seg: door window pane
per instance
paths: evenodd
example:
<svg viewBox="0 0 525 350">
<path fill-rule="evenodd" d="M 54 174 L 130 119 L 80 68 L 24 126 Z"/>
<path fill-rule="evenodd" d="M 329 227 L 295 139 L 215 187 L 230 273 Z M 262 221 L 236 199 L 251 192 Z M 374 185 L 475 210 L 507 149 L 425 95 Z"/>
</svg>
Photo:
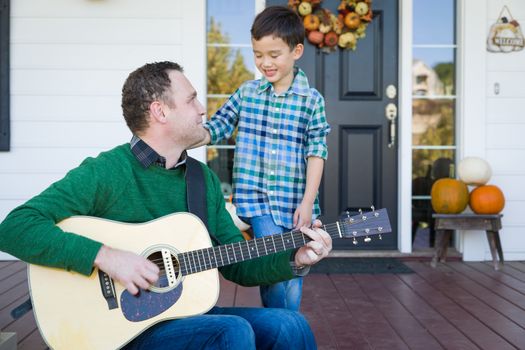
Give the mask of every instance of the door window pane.
<svg viewBox="0 0 525 350">
<path fill-rule="evenodd" d="M 454 109 L 455 100 L 451 100 L 443 99 L 439 100 L 425 99 L 413 99 L 412 134 L 412 144 L 415 146 L 451 146 L 455 145 L 455 107 Z"/>
<path fill-rule="evenodd" d="M 413 43 L 416 45 L 425 45 L 429 44 L 438 45 L 447 45 L 455 44 L 455 0 L 413 0 Z"/>
<path fill-rule="evenodd" d="M 455 48 L 413 48 L 413 62 L 412 69 L 415 80 L 413 83 L 413 94 L 426 96 L 431 95 L 455 95 L 455 58 Z"/>
</svg>

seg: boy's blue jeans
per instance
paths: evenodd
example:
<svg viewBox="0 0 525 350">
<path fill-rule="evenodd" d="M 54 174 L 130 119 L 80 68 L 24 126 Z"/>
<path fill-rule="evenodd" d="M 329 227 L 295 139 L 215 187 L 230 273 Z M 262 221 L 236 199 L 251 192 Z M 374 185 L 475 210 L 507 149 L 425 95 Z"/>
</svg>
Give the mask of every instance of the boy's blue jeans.
<svg viewBox="0 0 525 350">
<path fill-rule="evenodd" d="M 296 349 L 313 350 L 317 349 L 315 339 L 306 320 L 300 313 L 282 309 L 258 308 L 228 308 L 214 307 L 208 313 L 178 320 L 171 320 L 158 323 L 147 330 L 125 347 L 126 350 L 145 349 L 149 350 L 178 349 L 248 349 L 281 349 L 285 350 Z"/>
<path fill-rule="evenodd" d="M 295 311 L 299 310 L 302 294 L 302 287 L 303 281 L 302 277 L 298 277 L 291 280 L 282 282 L 276 284 L 264 286 L 260 286 L 260 293 L 263 305 L 269 308 L 284 308 Z M 250 223 L 255 237 L 258 238 L 270 235 L 283 233 L 289 231 L 289 230 L 281 226 L 276 225 L 270 215 L 261 215 L 263 216 L 252 217 L 248 219 L 242 217 L 242 220 Z"/>
</svg>

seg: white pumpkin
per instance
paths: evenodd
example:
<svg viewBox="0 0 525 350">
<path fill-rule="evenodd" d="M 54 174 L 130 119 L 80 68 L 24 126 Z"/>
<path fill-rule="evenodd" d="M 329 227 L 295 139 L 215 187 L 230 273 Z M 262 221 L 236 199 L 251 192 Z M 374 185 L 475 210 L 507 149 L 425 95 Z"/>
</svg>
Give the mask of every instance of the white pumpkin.
<svg viewBox="0 0 525 350">
<path fill-rule="evenodd" d="M 249 229 L 251 226 L 247 224 L 240 219 L 236 214 L 236 207 L 230 202 L 226 202 L 226 208 L 227 210 L 230 214 L 237 228 L 241 231 L 245 231 Z"/>
<path fill-rule="evenodd" d="M 486 184 L 490 179 L 492 174 L 491 168 L 488 162 L 481 158 L 477 157 L 465 157 L 459 162 L 457 171 L 459 179 L 468 185 L 478 186 Z"/>
</svg>

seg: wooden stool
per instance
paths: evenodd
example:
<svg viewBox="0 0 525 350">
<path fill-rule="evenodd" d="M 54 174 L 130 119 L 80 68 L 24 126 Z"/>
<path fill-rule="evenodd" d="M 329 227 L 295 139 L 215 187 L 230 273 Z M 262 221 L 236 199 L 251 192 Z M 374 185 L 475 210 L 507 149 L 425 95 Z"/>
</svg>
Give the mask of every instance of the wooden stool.
<svg viewBox="0 0 525 350">
<path fill-rule="evenodd" d="M 441 242 L 435 246 L 435 252 L 431 264 L 432 267 L 436 267 L 438 261 L 445 262 L 447 250 L 453 230 L 484 230 L 486 233 L 490 249 L 495 270 L 499 270 L 498 254 L 501 265 L 504 263 L 503 254 L 499 235 L 499 231 L 502 227 L 501 220 L 502 214 L 490 215 L 464 214 L 433 214 L 432 216 L 435 220 L 434 226 L 436 233 L 436 237 L 441 233 Z"/>
</svg>

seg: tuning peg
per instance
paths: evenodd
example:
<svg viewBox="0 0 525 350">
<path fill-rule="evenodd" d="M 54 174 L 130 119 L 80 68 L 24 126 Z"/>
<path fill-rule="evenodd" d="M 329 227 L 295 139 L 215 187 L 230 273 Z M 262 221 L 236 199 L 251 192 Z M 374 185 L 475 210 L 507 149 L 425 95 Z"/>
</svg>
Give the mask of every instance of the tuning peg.
<svg viewBox="0 0 525 350">
<path fill-rule="evenodd" d="M 375 208 L 372 204 L 371 209 L 371 211 L 374 212 L 375 210 Z"/>
<path fill-rule="evenodd" d="M 354 236 L 352 243 L 355 245 L 359 244 L 358 243 L 358 242 Z"/>
<path fill-rule="evenodd" d="M 364 239 L 364 242 L 369 243 L 371 240 L 370 236 L 369 238 L 368 235 L 370 231 L 371 230 L 367 228 L 364 230 L 367 235 L 366 236 Z"/>
<path fill-rule="evenodd" d="M 345 212 L 347 217 L 350 218 L 350 214 L 349 210 L 345 210 L 347 211 Z"/>
</svg>

